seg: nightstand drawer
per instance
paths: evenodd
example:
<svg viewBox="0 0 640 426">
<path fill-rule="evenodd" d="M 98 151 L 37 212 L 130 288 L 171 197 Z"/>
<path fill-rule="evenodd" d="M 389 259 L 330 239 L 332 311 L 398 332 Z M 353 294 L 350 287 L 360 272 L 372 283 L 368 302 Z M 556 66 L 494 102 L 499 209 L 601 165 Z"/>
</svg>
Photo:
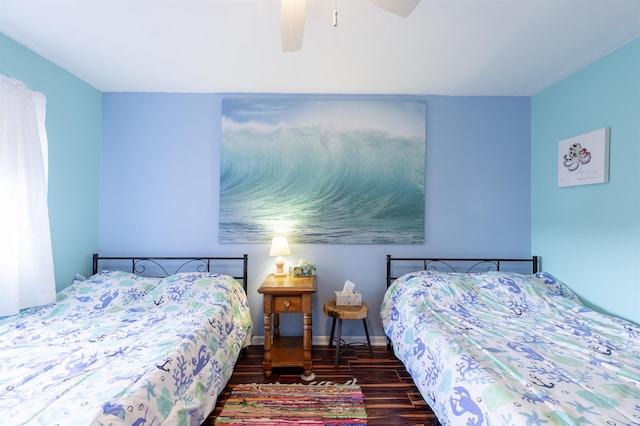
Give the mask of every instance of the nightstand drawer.
<svg viewBox="0 0 640 426">
<path fill-rule="evenodd" d="M 281 296 L 273 296 L 273 313 L 298 312 L 302 312 L 302 307 L 301 296 L 289 295 L 285 295 Z"/>
</svg>

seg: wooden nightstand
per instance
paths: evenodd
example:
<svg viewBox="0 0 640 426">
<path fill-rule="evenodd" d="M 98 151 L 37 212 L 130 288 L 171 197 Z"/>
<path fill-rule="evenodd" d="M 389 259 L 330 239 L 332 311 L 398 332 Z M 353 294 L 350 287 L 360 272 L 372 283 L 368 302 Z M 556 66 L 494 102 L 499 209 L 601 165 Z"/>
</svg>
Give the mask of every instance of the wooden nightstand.
<svg viewBox="0 0 640 426">
<path fill-rule="evenodd" d="M 316 289 L 316 276 L 296 278 L 287 275 L 281 276 L 269 275 L 258 290 L 263 296 L 264 324 L 264 349 L 263 368 L 266 378 L 271 376 L 273 367 L 303 367 L 303 380 L 313 380 L 311 353 L 312 343 L 312 296 Z M 279 326 L 280 322 L 279 315 L 288 313 L 303 313 L 303 337 L 280 336 Z M 272 330 L 272 314 L 273 316 L 273 333 Z"/>
</svg>

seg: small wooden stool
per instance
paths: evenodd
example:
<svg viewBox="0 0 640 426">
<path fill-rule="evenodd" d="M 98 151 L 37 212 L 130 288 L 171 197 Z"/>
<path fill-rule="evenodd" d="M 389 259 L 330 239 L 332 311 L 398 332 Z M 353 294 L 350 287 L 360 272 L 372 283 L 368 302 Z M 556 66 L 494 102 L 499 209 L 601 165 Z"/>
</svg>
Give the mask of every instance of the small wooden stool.
<svg viewBox="0 0 640 426">
<path fill-rule="evenodd" d="M 338 319 L 338 334 L 336 340 L 336 348 L 334 369 L 338 369 L 339 359 L 339 353 L 342 329 L 342 320 L 349 320 L 362 319 L 368 346 L 371 358 L 373 355 L 366 319 L 368 314 L 368 307 L 366 303 L 363 303 L 359 306 L 337 306 L 335 300 L 324 303 L 324 313 L 333 318 L 329 346 L 332 347 L 334 340 L 334 336 L 336 321 Z"/>
</svg>

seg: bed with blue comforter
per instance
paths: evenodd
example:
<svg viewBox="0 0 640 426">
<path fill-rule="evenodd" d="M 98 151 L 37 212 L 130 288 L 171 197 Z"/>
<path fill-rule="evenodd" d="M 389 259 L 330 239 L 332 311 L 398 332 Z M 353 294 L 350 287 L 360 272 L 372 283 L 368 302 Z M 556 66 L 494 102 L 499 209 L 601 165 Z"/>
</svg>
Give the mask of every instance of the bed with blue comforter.
<svg viewBox="0 0 640 426">
<path fill-rule="evenodd" d="M 4 425 L 120 425 L 201 424 L 215 407 L 217 398 L 231 375 L 241 349 L 250 344 L 252 325 L 245 290 L 234 277 L 207 272 L 183 272 L 160 278 L 150 278 L 128 272 L 105 271 L 86 278 L 78 276 L 71 285 L 59 293 L 56 302 L 42 307 L 28 309 L 15 316 L 0 318 L 0 423 Z"/>
<path fill-rule="evenodd" d="M 547 273 L 526 274 L 490 271 L 478 273 L 423 271 L 402 274 L 387 290 L 380 310 L 385 332 L 390 339 L 396 356 L 402 360 L 424 398 L 443 425 L 640 425 L 640 327 L 634 323 L 589 309 L 566 285 Z"/>
</svg>

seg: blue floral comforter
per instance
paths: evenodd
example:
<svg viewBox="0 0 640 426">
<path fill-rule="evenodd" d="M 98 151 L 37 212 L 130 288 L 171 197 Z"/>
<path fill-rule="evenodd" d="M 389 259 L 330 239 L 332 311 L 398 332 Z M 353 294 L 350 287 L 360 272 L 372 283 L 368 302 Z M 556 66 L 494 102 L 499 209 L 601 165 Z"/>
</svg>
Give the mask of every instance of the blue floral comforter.
<svg viewBox="0 0 640 426">
<path fill-rule="evenodd" d="M 386 335 L 392 340 L 395 353 L 402 360 L 424 398 L 444 425 L 640 425 L 640 327 L 636 324 L 591 310 L 567 287 L 549 274 L 523 275 L 498 272 L 468 274 L 422 271 L 405 275 L 392 284 L 385 295 L 381 309 L 381 316 Z"/>
<path fill-rule="evenodd" d="M 240 284 L 232 277 L 210 273 L 182 273 L 163 278 L 149 278 L 122 272 L 104 272 L 87 279 L 80 277 L 58 295 L 57 302 L 42 307 L 28 309 L 15 316 L 0 318 L 0 423 L 4 425 L 34 424 L 39 425 L 159 425 L 163 423 L 175 425 L 200 424 L 215 407 L 216 400 L 231 375 L 241 348 L 250 344 L 252 325 L 246 295 Z"/>
</svg>

